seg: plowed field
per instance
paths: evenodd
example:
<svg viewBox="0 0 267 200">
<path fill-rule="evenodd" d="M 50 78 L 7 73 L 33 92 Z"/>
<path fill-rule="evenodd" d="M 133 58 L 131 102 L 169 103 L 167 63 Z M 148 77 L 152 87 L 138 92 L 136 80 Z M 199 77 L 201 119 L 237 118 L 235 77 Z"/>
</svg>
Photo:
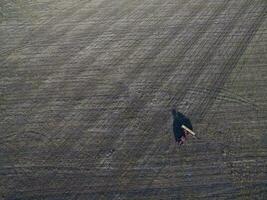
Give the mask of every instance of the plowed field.
<svg viewBox="0 0 267 200">
<path fill-rule="evenodd" d="M 0 5 L 0 142 L 0 199 L 15 200 L 32 200 L 145 199 L 266 199 L 267 192 L 267 35 L 266 0 L 104 0 L 40 0 L 10 1 L 4 0 Z M 172 131 L 172 107 L 189 116 L 199 139 L 191 137 L 181 148 L 174 144 L 174 137 Z"/>
</svg>

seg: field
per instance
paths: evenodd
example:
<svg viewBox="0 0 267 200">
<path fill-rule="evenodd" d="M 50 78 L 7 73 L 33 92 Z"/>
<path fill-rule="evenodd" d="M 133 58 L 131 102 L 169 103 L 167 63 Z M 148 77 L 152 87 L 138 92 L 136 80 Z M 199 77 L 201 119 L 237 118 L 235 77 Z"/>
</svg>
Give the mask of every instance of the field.
<svg viewBox="0 0 267 200">
<path fill-rule="evenodd" d="M 267 193 L 267 37 L 267 0 L 96 0 L 16 0 L 12 1 L 2 0 L 0 6 L 0 199 L 5 200 L 30 200 L 145 199 L 254 199 L 266 199 Z M 175 108 L 190 117 L 199 139 L 191 137 L 184 146 L 179 147 L 175 144 L 172 129 L 171 108 Z"/>
</svg>

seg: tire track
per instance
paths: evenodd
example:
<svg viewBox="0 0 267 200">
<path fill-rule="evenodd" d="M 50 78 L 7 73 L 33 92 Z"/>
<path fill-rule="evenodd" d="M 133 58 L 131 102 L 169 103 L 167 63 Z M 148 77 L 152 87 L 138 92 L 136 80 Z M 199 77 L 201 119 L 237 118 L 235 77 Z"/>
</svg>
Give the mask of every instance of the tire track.
<svg viewBox="0 0 267 200">
<path fill-rule="evenodd" d="M 182 55 L 181 58 L 183 58 L 183 54 L 184 55 L 186 54 L 188 50 L 190 50 L 192 45 L 201 38 L 201 35 L 197 35 L 199 36 L 194 36 L 194 38 L 190 38 L 188 42 L 188 45 L 184 45 L 187 47 L 183 49 L 183 53 L 180 55 Z M 206 27 L 202 29 L 204 30 L 205 29 L 209 29 L 207 28 L 212 24 L 212 20 L 218 15 L 219 15 L 219 14 L 221 10 L 219 9 L 225 9 L 228 2 L 227 1 L 224 5 L 219 8 L 215 14 L 211 16 L 211 17 L 206 24 L 210 24 Z M 142 107 L 138 109 L 138 112 L 136 112 L 137 115 L 140 110 L 143 110 L 144 107 Z M 129 125 L 127 124 L 123 127 L 127 127 Z M 166 75 L 167 78 L 170 75 Z M 148 99 L 147 101 L 148 103 L 150 99 Z M 138 105 L 141 103 L 135 103 Z M 128 112 L 127 110 L 126 113 Z M 158 91 L 157 89 L 156 91 Z M 142 103 L 141 105 L 143 105 Z M 146 106 L 145 104 L 144 106 Z M 135 114 L 134 116 L 136 116 Z"/>
<path fill-rule="evenodd" d="M 231 102 L 235 103 L 242 104 L 253 107 L 256 111 L 258 108 L 258 106 L 254 103 L 252 102 L 248 99 L 243 97 L 236 94 L 234 94 L 230 91 L 222 87 L 216 88 L 213 90 L 210 89 L 206 87 L 194 87 L 196 88 L 191 88 L 189 89 L 190 93 L 194 94 L 205 95 L 209 96 L 212 92 L 216 92 L 216 95 L 212 97 L 210 98 L 212 98 L 223 101 Z M 221 94 L 220 92 L 221 90 Z M 195 113 L 194 111 L 193 113 Z"/>
<path fill-rule="evenodd" d="M 238 61 L 240 57 L 245 50 L 247 46 L 251 40 L 253 36 L 253 34 L 247 34 L 242 40 L 242 42 L 237 48 L 234 54 L 229 58 L 224 66 L 225 66 L 222 71 L 221 74 L 223 74 L 222 79 L 221 76 L 217 79 L 216 80 L 214 86 L 216 88 L 222 88 L 227 78 L 231 73 L 233 69 Z M 246 33 L 256 32 L 260 25 L 263 21 L 265 14 L 266 14 L 265 9 L 264 9 L 257 21 L 257 23 L 253 23 L 248 32 Z M 200 110 L 203 106 L 203 105 L 204 103 L 204 108 L 200 118 L 203 118 L 206 113 L 207 109 L 208 106 L 214 102 L 215 98 L 209 98 L 207 98 L 211 96 L 209 95 L 210 96 L 206 97 L 205 101 L 201 103 L 202 106 L 198 107 L 199 108 L 195 110 Z M 194 115 L 199 112 L 197 111 L 193 111 Z M 217 92 L 213 94 L 213 97 L 215 96 Z M 226 67 L 231 66 L 233 68 L 228 68 Z"/>
<path fill-rule="evenodd" d="M 226 38 L 230 33 L 233 29 L 235 25 L 243 14 L 252 4 L 252 2 L 246 1 L 246 3 L 242 5 L 242 6 L 236 15 L 234 16 L 232 21 L 228 24 L 226 26 L 224 30 L 214 42 L 211 46 L 210 50 L 202 56 L 201 60 L 200 61 L 195 63 L 191 69 L 191 71 L 187 74 L 186 75 L 182 85 L 185 86 L 183 85 L 187 86 L 182 88 L 178 90 L 181 95 L 179 95 L 177 100 L 172 99 L 173 103 L 177 102 L 181 102 L 183 98 L 185 98 L 186 95 L 189 88 L 193 86 L 199 77 L 201 73 L 205 70 L 205 66 L 210 62 L 216 53 L 216 52 L 226 39 Z M 189 115 L 192 113 L 188 113 Z"/>
<path fill-rule="evenodd" d="M 226 38 L 230 33 L 234 26 L 237 22 L 240 16 L 242 16 L 245 12 L 252 4 L 250 1 L 245 1 L 247 2 L 243 5 L 235 16 L 233 21 L 226 26 L 224 30 L 225 30 L 213 44 L 210 49 L 210 51 L 205 54 L 200 61 L 196 63 L 190 72 L 186 74 L 186 78 L 183 81 L 184 84 L 179 84 L 185 87 L 178 90 L 180 94 L 177 101 L 175 100 L 170 101 L 169 105 L 175 105 L 174 101 L 177 102 L 181 102 L 182 100 L 185 96 L 187 92 L 188 88 L 192 87 L 195 83 L 198 77 L 204 69 L 205 66 L 211 59 L 215 54 L 216 50 L 217 49 L 221 46 Z M 159 121 L 159 124 L 164 124 L 164 122 L 160 123 L 160 121 L 166 120 L 164 119 L 168 118 L 167 115 L 162 113 L 160 114 L 157 113 L 152 116 L 151 122 Z M 141 139 L 140 141 L 145 148 L 148 145 L 152 139 L 153 141 L 154 135 L 148 135 L 144 141 L 143 143 Z M 164 132 L 162 131 L 166 129 L 166 123 L 165 125 L 160 127 L 157 126 L 161 131 L 158 132 Z M 147 154 L 148 147 L 145 149 L 147 150 L 142 149 L 144 153 L 142 154 L 145 155 Z M 155 153 L 154 154 L 158 153 L 154 146 L 154 148 L 150 151 Z M 142 165 L 145 165 L 150 162 L 149 158 L 148 160 L 144 161 L 146 163 L 142 163 Z M 162 170 L 161 168 L 156 174 L 155 179 L 158 175 Z M 133 177 L 129 179 L 133 179 L 129 184 L 133 181 L 135 176 L 131 176 Z M 145 124 L 146 127 L 149 127 L 149 125 Z M 155 137 L 154 141 L 157 138 Z M 153 132 L 153 130 L 150 131 Z M 127 183 L 126 186 L 127 188 Z"/>
<path fill-rule="evenodd" d="M 253 39 L 254 35 L 257 31 L 264 20 L 266 15 L 266 4 L 262 4 L 265 5 L 260 15 L 257 19 L 248 30 L 244 37 L 240 40 L 239 45 L 231 56 L 223 65 L 223 67 L 218 76 L 219 77 L 215 77 L 214 86 L 213 88 L 217 88 L 212 90 L 211 90 L 209 94 L 209 98 L 205 98 L 201 103 L 201 106 L 196 109 L 196 110 L 192 112 L 199 116 L 196 118 L 200 119 L 204 117 L 208 110 L 208 108 L 212 107 L 215 101 L 215 96 L 217 96 L 221 91 L 226 82 L 243 54 L 247 48 L 252 39 Z"/>
</svg>

